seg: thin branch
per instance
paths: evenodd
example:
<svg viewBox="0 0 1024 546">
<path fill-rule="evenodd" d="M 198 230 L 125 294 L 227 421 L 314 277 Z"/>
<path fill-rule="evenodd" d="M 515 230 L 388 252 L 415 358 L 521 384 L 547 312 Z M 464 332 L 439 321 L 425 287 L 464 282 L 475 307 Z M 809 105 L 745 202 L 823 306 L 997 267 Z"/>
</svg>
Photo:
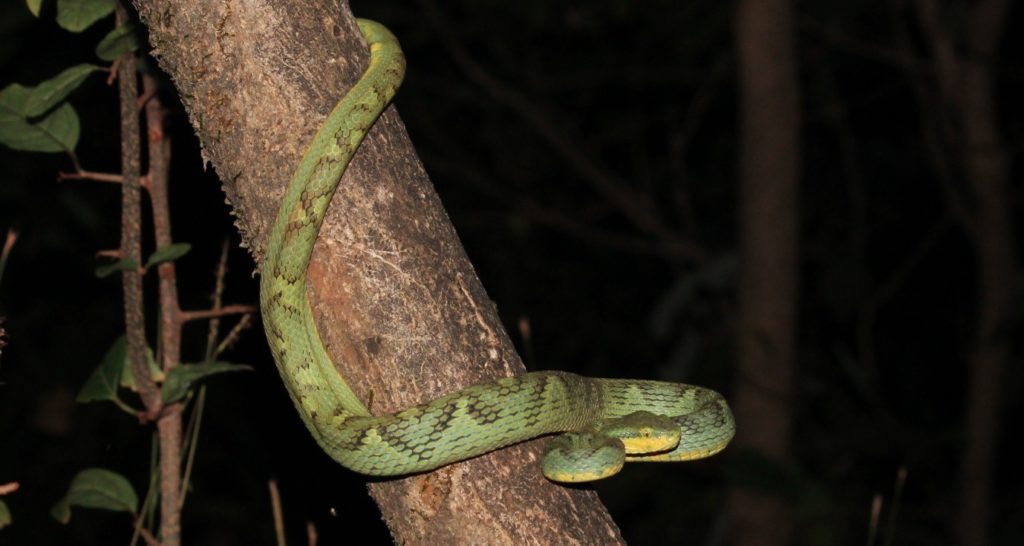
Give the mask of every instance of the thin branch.
<svg viewBox="0 0 1024 546">
<path fill-rule="evenodd" d="M 249 328 L 252 324 L 253 314 L 249 313 L 242 316 L 238 323 L 234 326 L 219 344 L 213 354 L 213 357 L 216 358 L 236 341 L 237 341 L 243 331 Z"/>
<path fill-rule="evenodd" d="M 889 504 L 889 508 L 887 516 L 887 522 L 880 545 L 883 546 L 891 546 L 894 537 L 898 519 L 899 511 L 902 502 L 902 498 L 905 487 L 908 471 L 907 466 L 901 466 L 898 470 L 893 489 L 892 499 Z"/>
<path fill-rule="evenodd" d="M 866 546 L 877 546 L 875 545 L 879 527 L 879 519 L 883 503 L 882 494 L 875 494 L 872 500 L 870 509 L 869 524 L 867 536 Z"/>
<path fill-rule="evenodd" d="M 151 449 L 150 474 L 147 488 L 143 503 L 135 519 L 133 534 L 128 546 L 135 546 L 143 531 L 148 531 L 146 528 L 152 524 L 153 505 L 157 496 L 158 479 L 159 475 L 155 468 L 159 465 L 157 456 L 158 448 L 157 449 L 158 441 L 156 434 L 151 435 Z"/>
<path fill-rule="evenodd" d="M 249 305 L 235 304 L 237 305 L 230 305 L 218 308 L 202 310 L 180 311 L 180 317 L 182 322 L 220 317 L 235 314 L 249 314 L 254 313 L 258 310 L 255 306 Z"/>
<path fill-rule="evenodd" d="M 138 95 L 134 59 L 129 51 L 117 66 L 121 124 L 122 202 L 121 245 L 122 256 L 141 264 L 141 250 L 140 157 L 141 151 L 139 119 L 135 104 Z M 160 392 L 149 373 L 146 352 L 147 348 L 142 291 L 142 276 L 136 270 L 127 270 L 122 273 L 122 279 L 128 355 L 140 394 L 146 408 L 145 414 L 139 417 L 146 421 L 156 419 L 162 408 Z M 129 19 L 123 6 L 118 4 L 117 15 L 118 23 L 122 24 Z"/>
<path fill-rule="evenodd" d="M 279 490 L 275 479 L 268 480 L 268 482 L 276 540 L 276 546 L 286 546 L 284 526 L 283 515 Z"/>
<path fill-rule="evenodd" d="M 171 233 L 170 210 L 168 197 L 170 148 L 170 141 L 165 138 L 163 129 L 164 117 L 162 104 L 156 93 L 157 82 L 152 76 L 143 75 L 143 91 L 152 98 L 146 102 L 145 113 L 147 125 L 147 138 L 149 153 L 149 170 L 150 190 L 149 194 L 152 210 L 155 243 L 157 248 L 170 246 L 173 242 Z M 160 352 L 162 369 L 167 372 L 180 361 L 180 324 L 175 261 L 164 261 L 157 266 L 159 286 L 161 329 Z"/>
<path fill-rule="evenodd" d="M 306 521 L 307 541 L 307 546 L 317 546 L 318 542 L 318 534 L 315 525 L 312 521 Z"/>
<path fill-rule="evenodd" d="M 139 527 L 139 533 L 142 538 L 147 545 L 152 546 L 162 546 L 161 542 L 151 533 L 143 527 Z"/>
<path fill-rule="evenodd" d="M 2 249 L 0 252 L 0 280 L 2 280 L 8 259 L 15 243 L 16 243 L 18 236 L 18 231 L 12 228 L 8 230 Z"/>
<path fill-rule="evenodd" d="M 189 489 L 187 484 L 189 484 L 201 429 L 202 416 L 205 410 L 206 384 L 200 386 L 196 398 L 196 402 L 191 413 L 185 436 L 188 440 L 186 448 L 187 453 L 185 457 L 185 467 L 181 483 L 183 484 L 181 491 L 179 503 L 179 510 L 183 507 Z"/>
<path fill-rule="evenodd" d="M 208 317 L 209 323 L 206 348 L 204 360 L 209 361 L 214 359 L 236 341 L 242 332 L 250 326 L 255 307 L 248 307 L 252 311 L 244 313 L 239 321 L 218 344 L 217 338 L 219 333 L 221 316 L 232 314 L 238 310 L 245 310 L 247 306 L 229 306 L 228 312 L 224 312 L 223 301 L 223 295 L 227 270 L 228 248 L 228 242 L 226 238 L 222 244 L 220 257 L 215 275 L 215 287 L 211 297 L 212 305 L 210 312 L 222 314 Z"/>
<path fill-rule="evenodd" d="M 119 74 L 122 62 L 125 57 L 125 55 L 114 60 L 111 65 L 108 76 L 105 83 L 109 86 L 113 85 Z M 118 19 L 118 24 L 121 24 L 121 15 L 120 13 L 117 15 Z M 135 59 L 132 59 L 133 64 Z"/>
<path fill-rule="evenodd" d="M 153 98 L 157 96 L 158 86 L 153 85 L 148 87 L 149 88 L 144 87 L 143 94 L 139 96 L 138 101 L 137 99 L 136 107 L 141 110 L 148 105 L 149 101 Z"/>
<path fill-rule="evenodd" d="M 928 38 L 927 42 L 931 47 L 933 56 L 935 60 L 935 72 L 941 93 L 944 97 L 946 107 L 954 107 L 961 103 L 961 95 L 959 89 L 959 79 L 962 72 L 951 33 L 945 27 L 936 0 L 916 0 L 917 15 L 923 30 Z"/>
<path fill-rule="evenodd" d="M 109 249 L 101 250 L 96 252 L 96 257 L 103 257 L 110 258 L 115 260 L 119 260 L 123 255 L 122 251 L 119 247 L 118 249 Z"/>
<path fill-rule="evenodd" d="M 168 191 L 169 162 L 171 151 L 170 142 L 164 135 L 164 115 L 161 101 L 156 93 L 157 83 L 153 76 L 143 75 L 144 94 L 151 98 L 145 102 L 149 164 L 150 197 L 155 238 L 157 248 L 172 245 Z M 161 519 L 160 534 L 165 546 L 177 546 L 180 542 L 181 450 L 182 439 L 181 403 L 176 403 L 166 407 L 157 424 L 160 443 L 160 483 Z M 159 354 L 161 367 L 166 372 L 177 366 L 180 361 L 181 323 L 174 261 L 165 261 L 157 266 L 159 288 L 160 334 Z"/>
<path fill-rule="evenodd" d="M 75 172 L 58 172 L 56 181 L 61 182 L 69 180 L 85 180 L 120 184 L 124 182 L 124 176 L 117 174 L 96 172 L 83 170 L 79 170 Z"/>
<path fill-rule="evenodd" d="M 215 275 L 215 285 L 211 300 L 213 309 L 220 309 L 223 304 L 223 294 L 227 269 L 228 247 L 228 241 L 226 238 L 222 243 L 221 251 Z M 212 317 L 208 324 L 208 332 L 206 346 L 205 356 L 204 360 L 211 360 L 216 346 L 220 323 L 220 317 Z"/>
</svg>

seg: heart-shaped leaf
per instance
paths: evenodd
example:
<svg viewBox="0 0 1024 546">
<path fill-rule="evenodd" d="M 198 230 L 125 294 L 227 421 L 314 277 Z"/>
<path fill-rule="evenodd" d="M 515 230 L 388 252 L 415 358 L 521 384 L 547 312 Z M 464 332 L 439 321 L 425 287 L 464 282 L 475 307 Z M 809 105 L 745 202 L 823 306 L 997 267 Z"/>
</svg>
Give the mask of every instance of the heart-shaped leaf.
<svg viewBox="0 0 1024 546">
<path fill-rule="evenodd" d="M 57 0 L 57 23 L 63 28 L 72 32 L 81 32 L 97 21 L 113 12 L 115 5 L 115 0 Z"/>
<path fill-rule="evenodd" d="M 55 504 L 51 510 L 51 515 L 60 522 L 65 524 L 70 521 L 71 513 L 70 506 L 76 506 L 127 512 L 135 514 L 138 504 L 138 498 L 130 482 L 121 474 L 100 468 L 90 468 L 81 471 L 74 477 L 65 496 Z"/>
<path fill-rule="evenodd" d="M 182 364 L 173 368 L 167 373 L 165 381 L 162 386 L 162 398 L 165 403 L 174 402 L 184 397 L 193 383 L 207 376 L 220 373 L 251 370 L 251 366 L 218 361 L 196 364 Z"/>
</svg>

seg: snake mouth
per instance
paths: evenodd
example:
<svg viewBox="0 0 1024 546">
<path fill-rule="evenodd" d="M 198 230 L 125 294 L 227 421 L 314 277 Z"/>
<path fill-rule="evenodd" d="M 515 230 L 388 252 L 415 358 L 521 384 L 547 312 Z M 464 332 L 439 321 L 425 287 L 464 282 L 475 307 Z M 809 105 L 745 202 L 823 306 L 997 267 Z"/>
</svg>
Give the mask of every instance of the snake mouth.
<svg viewBox="0 0 1024 546">
<path fill-rule="evenodd" d="M 627 454 L 625 458 L 627 462 L 678 462 L 698 460 L 712 456 L 724 450 L 731 440 L 731 436 L 724 440 L 713 444 L 687 449 L 674 451 L 667 453 L 658 453 L 646 455 L 633 455 Z"/>
</svg>

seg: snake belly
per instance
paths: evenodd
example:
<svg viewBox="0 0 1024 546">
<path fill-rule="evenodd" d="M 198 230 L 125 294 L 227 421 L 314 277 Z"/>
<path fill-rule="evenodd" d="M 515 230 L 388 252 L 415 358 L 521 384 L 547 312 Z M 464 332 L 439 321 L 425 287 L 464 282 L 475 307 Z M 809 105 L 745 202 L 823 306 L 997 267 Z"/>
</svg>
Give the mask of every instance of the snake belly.
<svg viewBox="0 0 1024 546">
<path fill-rule="evenodd" d="M 706 457 L 723 449 L 734 433 L 733 417 L 720 394 L 701 387 L 665 382 L 594 379 L 561 372 L 535 372 L 474 386 L 392 415 L 372 416 L 336 370 L 319 336 L 307 297 L 306 271 L 326 210 L 344 172 L 362 140 L 396 92 L 404 75 L 405 61 L 395 37 L 379 23 L 360 19 L 358 25 L 372 51 L 367 71 L 335 107 L 309 145 L 288 186 L 268 241 L 260 288 L 261 311 L 268 342 L 285 387 L 303 421 L 323 450 L 333 459 L 353 471 L 380 477 L 423 472 L 545 434 L 591 429 L 602 421 L 642 410 L 671 418 L 682 429 L 682 438 L 672 451 L 650 455 L 630 455 L 628 461 L 675 461 Z"/>
</svg>

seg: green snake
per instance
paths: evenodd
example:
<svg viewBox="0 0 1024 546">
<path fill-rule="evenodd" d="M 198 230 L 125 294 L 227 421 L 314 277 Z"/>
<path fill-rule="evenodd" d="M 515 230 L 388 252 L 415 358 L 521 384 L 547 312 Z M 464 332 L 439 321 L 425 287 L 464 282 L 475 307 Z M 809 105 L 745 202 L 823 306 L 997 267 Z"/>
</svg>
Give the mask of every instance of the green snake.
<svg viewBox="0 0 1024 546">
<path fill-rule="evenodd" d="M 365 135 L 398 90 L 406 64 L 396 38 L 380 24 L 360 19 L 358 25 L 371 50 L 368 70 L 334 108 L 310 144 L 288 186 L 267 244 L 260 285 L 261 311 L 269 345 L 284 384 L 306 427 L 329 456 L 353 471 L 376 476 L 397 476 L 427 471 L 532 438 L 557 432 L 541 464 L 546 477 L 563 483 L 599 479 L 617 473 L 624 461 L 682 461 L 706 457 L 721 451 L 734 435 L 734 422 L 727 403 L 717 392 L 700 387 L 668 382 L 587 378 L 564 372 L 535 372 L 477 385 L 391 415 L 372 416 L 337 371 L 321 342 L 307 296 L 307 268 L 327 207 L 348 164 Z"/>
</svg>

